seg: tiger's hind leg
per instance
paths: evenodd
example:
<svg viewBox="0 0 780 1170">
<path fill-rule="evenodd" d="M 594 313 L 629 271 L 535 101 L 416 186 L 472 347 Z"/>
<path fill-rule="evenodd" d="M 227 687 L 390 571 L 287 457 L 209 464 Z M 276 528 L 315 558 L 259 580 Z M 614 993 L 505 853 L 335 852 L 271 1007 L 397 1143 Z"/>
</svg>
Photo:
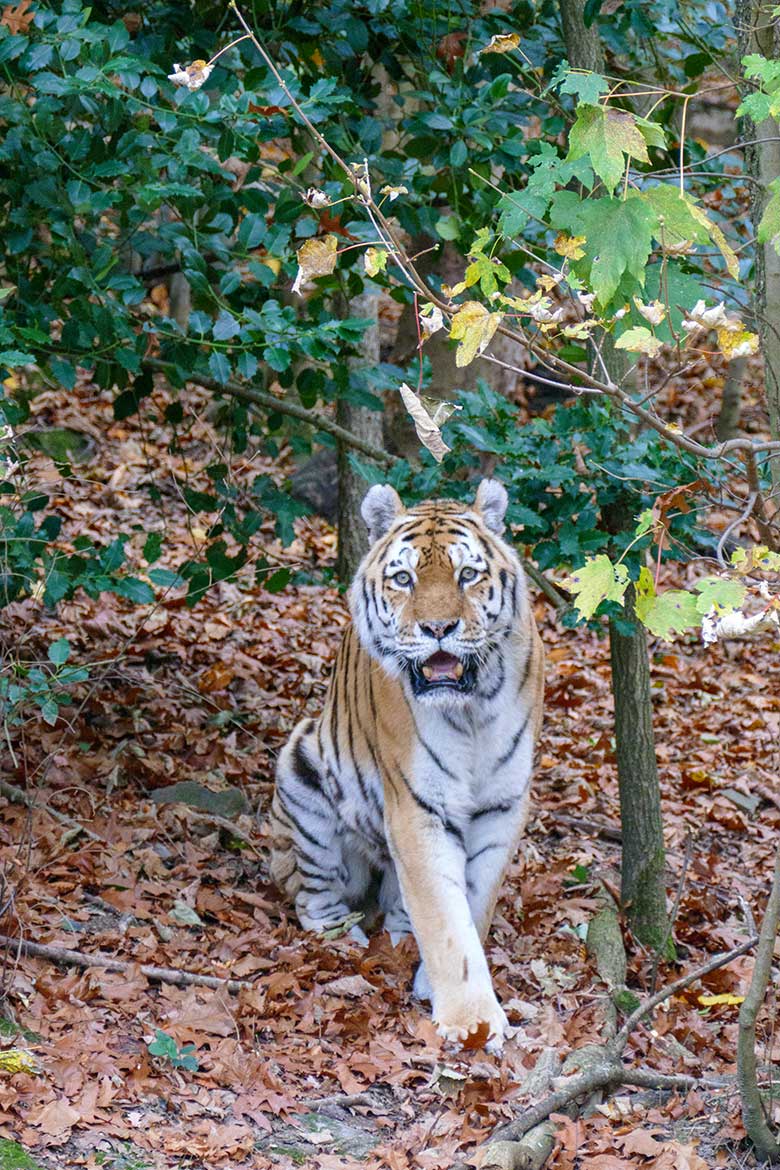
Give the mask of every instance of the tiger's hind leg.
<svg viewBox="0 0 780 1170">
<path fill-rule="evenodd" d="M 270 870 L 272 879 L 293 901 L 301 926 L 306 930 L 321 931 L 344 921 L 361 898 L 370 880 L 370 870 L 362 856 L 350 846 L 349 836 L 339 818 L 337 808 L 328 789 L 325 765 L 319 757 L 314 720 L 306 720 L 296 728 L 278 760 L 276 782 L 271 809 L 271 832 L 272 838 Z"/>
<path fill-rule="evenodd" d="M 397 945 L 405 935 L 413 933 L 410 921 L 404 905 L 396 871 L 394 863 L 388 859 L 382 878 L 378 894 L 378 902 L 380 910 L 384 913 L 384 929 L 389 932 L 393 946 Z"/>
</svg>

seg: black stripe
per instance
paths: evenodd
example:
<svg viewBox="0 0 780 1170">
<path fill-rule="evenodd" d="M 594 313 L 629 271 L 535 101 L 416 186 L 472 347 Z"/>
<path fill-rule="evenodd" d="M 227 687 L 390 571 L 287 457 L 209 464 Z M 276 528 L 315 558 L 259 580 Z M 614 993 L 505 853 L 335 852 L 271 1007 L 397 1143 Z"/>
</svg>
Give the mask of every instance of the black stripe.
<svg viewBox="0 0 780 1170">
<path fill-rule="evenodd" d="M 496 813 L 500 813 L 504 814 L 510 811 L 517 801 L 511 800 L 510 801 L 500 802 L 496 804 L 483 807 L 473 812 L 470 819 L 472 823 L 476 820 L 484 816 Z"/>
<path fill-rule="evenodd" d="M 439 821 L 447 832 L 456 838 L 465 849 L 465 839 L 462 831 L 458 826 L 447 820 L 443 813 L 427 802 L 415 791 L 408 779 L 399 767 L 398 771 L 402 779 L 408 790 L 419 807 Z"/>
<path fill-rule="evenodd" d="M 318 849 L 322 847 L 322 843 L 310 833 L 302 827 L 292 814 L 289 809 L 286 808 L 284 800 L 279 800 L 292 823 L 294 834 L 298 834 Z"/>
<path fill-rule="evenodd" d="M 479 849 L 478 851 L 467 858 L 467 864 L 470 864 L 484 853 L 491 850 L 502 849 L 504 848 L 504 844 L 500 842 L 494 842 L 486 845 Z"/>
<path fill-rule="evenodd" d="M 530 715 L 530 711 L 525 714 L 527 715 L 515 734 L 508 749 L 497 762 L 495 767 L 500 768 L 510 760 L 514 754 L 523 735 L 528 725 Z"/>
<path fill-rule="evenodd" d="M 321 777 L 306 756 L 301 738 L 299 738 L 295 745 L 293 752 L 293 762 L 296 778 L 308 788 L 315 791 L 321 791 Z"/>
</svg>

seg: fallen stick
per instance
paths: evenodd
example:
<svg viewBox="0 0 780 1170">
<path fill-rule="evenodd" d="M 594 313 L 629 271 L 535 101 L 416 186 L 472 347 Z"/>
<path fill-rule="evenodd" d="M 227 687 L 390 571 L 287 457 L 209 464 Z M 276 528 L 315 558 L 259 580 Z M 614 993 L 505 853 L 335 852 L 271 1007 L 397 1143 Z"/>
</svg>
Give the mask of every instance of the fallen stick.
<svg viewBox="0 0 780 1170">
<path fill-rule="evenodd" d="M 233 994 L 253 986 L 250 982 L 187 972 L 181 970 L 127 962 L 98 953 L 86 954 L 78 951 L 46 944 L 39 944 L 20 938 L 14 939 L 0 934 L 0 946 L 5 946 L 9 952 L 14 948 L 31 957 L 41 958 L 56 963 L 84 968 L 98 967 L 110 971 L 131 974 L 136 968 L 148 979 L 177 986 L 202 986 L 214 989 L 223 989 Z"/>
<path fill-rule="evenodd" d="M 82 834 L 88 838 L 103 844 L 108 843 L 103 838 L 66 814 L 60 812 L 44 803 L 37 803 L 34 798 L 26 793 L 21 789 L 4 781 L 0 780 L 0 793 L 13 803 L 21 805 L 32 811 L 39 810 L 44 812 L 51 817 L 75 832 Z"/>
</svg>

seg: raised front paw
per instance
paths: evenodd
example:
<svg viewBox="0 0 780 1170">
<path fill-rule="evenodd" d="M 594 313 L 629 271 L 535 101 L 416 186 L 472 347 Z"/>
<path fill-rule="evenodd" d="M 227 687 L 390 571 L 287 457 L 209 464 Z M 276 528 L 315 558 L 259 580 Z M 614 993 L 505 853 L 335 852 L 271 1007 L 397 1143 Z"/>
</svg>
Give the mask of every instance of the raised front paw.
<svg viewBox="0 0 780 1170">
<path fill-rule="evenodd" d="M 449 1041 L 468 1047 L 485 1047 L 488 1052 L 499 1055 L 509 1031 L 509 1023 L 491 988 L 484 991 L 439 997 L 434 1009 L 433 1018 L 439 1034 Z"/>
</svg>

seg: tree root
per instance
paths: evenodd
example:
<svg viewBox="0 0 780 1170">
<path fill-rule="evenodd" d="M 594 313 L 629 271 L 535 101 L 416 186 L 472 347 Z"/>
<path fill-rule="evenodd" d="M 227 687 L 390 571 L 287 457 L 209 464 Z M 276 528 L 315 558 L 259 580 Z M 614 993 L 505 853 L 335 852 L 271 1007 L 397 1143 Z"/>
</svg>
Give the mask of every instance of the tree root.
<svg viewBox="0 0 780 1170">
<path fill-rule="evenodd" d="M 70 831 L 69 836 L 83 835 L 91 840 L 105 844 L 106 840 L 66 814 L 60 812 L 43 803 L 39 803 L 32 797 L 19 788 L 0 779 L 0 793 L 13 803 L 23 806 L 31 811 L 40 810 L 67 827 Z"/>
<path fill-rule="evenodd" d="M 0 946 L 6 947 L 9 957 L 14 951 L 33 957 L 45 959 L 57 964 L 86 968 L 98 967 L 109 971 L 130 974 L 137 970 L 149 980 L 179 986 L 201 986 L 228 991 L 233 994 L 253 986 L 250 982 L 187 972 L 181 970 L 127 962 L 98 953 L 86 954 L 78 951 L 51 945 L 35 943 L 21 938 L 14 939 L 0 934 Z"/>
</svg>

